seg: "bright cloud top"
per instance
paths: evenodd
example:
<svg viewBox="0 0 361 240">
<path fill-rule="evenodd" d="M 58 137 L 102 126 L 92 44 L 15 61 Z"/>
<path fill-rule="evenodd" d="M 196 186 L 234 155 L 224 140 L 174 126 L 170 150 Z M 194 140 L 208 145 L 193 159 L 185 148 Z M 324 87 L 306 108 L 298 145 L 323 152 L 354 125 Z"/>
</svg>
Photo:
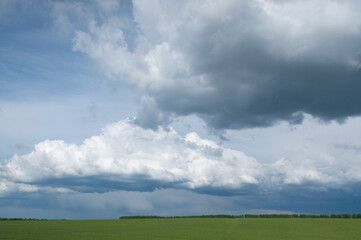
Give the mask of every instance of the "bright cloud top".
<svg viewBox="0 0 361 240">
<path fill-rule="evenodd" d="M 343 185 L 361 180 L 360 169 L 354 166 L 348 165 L 334 159 L 325 158 L 314 161 L 307 159 L 300 161 L 290 161 L 286 159 L 281 159 L 271 164 L 263 164 L 239 151 L 223 147 L 211 141 L 201 138 L 194 132 L 190 133 L 183 137 L 171 128 L 167 130 L 160 127 L 158 130 L 144 129 L 134 124 L 129 119 L 115 123 L 111 124 L 104 128 L 102 134 L 85 140 L 82 145 L 68 144 L 63 141 L 45 141 L 36 145 L 34 151 L 28 154 L 19 156 L 16 155 L 0 168 L 1 189 L 3 194 L 13 191 L 32 191 L 47 190 L 52 187 L 57 191 L 73 190 L 82 191 L 109 191 L 117 189 L 129 189 L 151 191 L 157 188 L 178 188 L 198 190 L 206 189 L 213 190 L 214 195 L 220 189 L 232 192 L 242 191 L 247 188 L 254 192 L 285 185 L 312 185 L 324 188 L 337 188 Z"/>
<path fill-rule="evenodd" d="M 256 160 L 247 156 L 241 152 L 221 147 L 213 142 L 202 139 L 195 133 L 189 133 L 183 138 L 172 129 L 168 131 L 161 128 L 157 131 L 147 130 L 133 124 L 126 120 L 106 126 L 101 135 L 86 139 L 82 145 L 67 144 L 63 141 L 45 141 L 36 145 L 34 151 L 26 155 L 15 156 L 5 165 L 1 167 L 1 176 L 12 181 L 28 183 L 70 178 L 97 177 L 113 181 L 119 182 L 119 188 L 128 181 L 132 182 L 153 181 L 165 182 L 175 186 L 188 188 L 213 187 L 239 188 L 247 184 L 259 184 L 257 179 L 260 175 L 260 167 Z"/>
</svg>

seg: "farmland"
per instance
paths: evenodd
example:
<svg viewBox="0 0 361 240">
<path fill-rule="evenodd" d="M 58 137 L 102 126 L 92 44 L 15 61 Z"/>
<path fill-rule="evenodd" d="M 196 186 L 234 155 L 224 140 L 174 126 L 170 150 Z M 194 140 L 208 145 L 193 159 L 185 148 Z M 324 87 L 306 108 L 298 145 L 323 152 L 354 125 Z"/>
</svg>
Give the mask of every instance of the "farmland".
<svg viewBox="0 0 361 240">
<path fill-rule="evenodd" d="M 110 220 L 67 220 L 45 221 L 0 221 L 0 239 L 100 239 L 195 239 L 199 240 L 204 239 L 274 239 L 280 240 L 285 239 L 326 239 L 330 240 L 335 239 L 361 239 L 361 219 L 288 219 L 284 218 L 276 219 L 267 219 L 261 218 L 257 219 L 247 218 L 228 219 L 226 218 L 167 218 L 163 219 L 132 219 Z"/>
</svg>

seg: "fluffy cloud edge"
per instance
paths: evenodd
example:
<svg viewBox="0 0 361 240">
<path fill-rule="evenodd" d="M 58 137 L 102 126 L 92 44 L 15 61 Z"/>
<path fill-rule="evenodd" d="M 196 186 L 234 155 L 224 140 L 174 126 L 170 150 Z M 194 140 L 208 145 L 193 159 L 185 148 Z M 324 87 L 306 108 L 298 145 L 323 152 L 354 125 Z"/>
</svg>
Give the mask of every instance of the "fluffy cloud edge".
<svg viewBox="0 0 361 240">
<path fill-rule="evenodd" d="M 105 192 L 116 190 L 152 191 L 158 188 L 167 188 L 184 189 L 214 194 L 239 194 L 246 191 L 255 192 L 269 191 L 285 186 L 312 187 L 322 189 L 337 189 L 345 185 L 359 182 L 361 178 L 354 167 L 337 160 L 327 158 L 316 161 L 307 158 L 292 160 L 282 158 L 272 163 L 263 163 L 251 157 L 240 151 L 225 147 L 212 141 L 201 138 L 197 133 L 192 132 L 182 136 L 171 127 L 166 128 L 160 127 L 156 130 L 143 128 L 133 123 L 134 119 L 126 119 L 106 126 L 100 135 L 90 137 L 79 145 L 66 143 L 60 140 L 44 141 L 36 145 L 33 151 L 28 154 L 13 157 L 0 167 L 1 194 L 5 195 L 12 192 L 41 191 L 46 191 L 53 187 L 55 191 Z"/>
</svg>

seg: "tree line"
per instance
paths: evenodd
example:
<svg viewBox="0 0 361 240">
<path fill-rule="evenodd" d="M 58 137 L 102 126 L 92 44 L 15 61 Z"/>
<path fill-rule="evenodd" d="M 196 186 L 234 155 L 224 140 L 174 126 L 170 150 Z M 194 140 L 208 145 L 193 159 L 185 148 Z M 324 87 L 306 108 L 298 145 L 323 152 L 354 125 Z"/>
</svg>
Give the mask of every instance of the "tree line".
<svg viewBox="0 0 361 240">
<path fill-rule="evenodd" d="M 361 219 L 361 214 L 332 214 L 328 215 L 324 214 L 319 215 L 311 214 L 254 214 L 232 215 L 227 215 L 222 214 L 218 215 L 209 215 L 187 216 L 122 216 L 118 218 L 121 219 L 144 219 L 165 218 L 332 218 L 353 219 Z"/>
<path fill-rule="evenodd" d="M 44 219 L 28 218 L 0 218 L 0 221 L 45 221 L 49 219 Z"/>
<path fill-rule="evenodd" d="M 253 214 L 233 215 L 220 214 L 218 215 L 208 215 L 186 216 L 158 216 L 154 215 L 134 216 L 122 216 L 118 219 L 145 219 L 166 218 L 329 218 L 352 219 L 361 219 L 361 214 L 333 214 L 327 215 L 323 214 L 319 215 L 311 214 Z M 47 221 L 48 219 L 25 218 L 4 218 L 0 217 L 0 221 Z M 66 220 L 65 218 L 60 220 Z"/>
</svg>

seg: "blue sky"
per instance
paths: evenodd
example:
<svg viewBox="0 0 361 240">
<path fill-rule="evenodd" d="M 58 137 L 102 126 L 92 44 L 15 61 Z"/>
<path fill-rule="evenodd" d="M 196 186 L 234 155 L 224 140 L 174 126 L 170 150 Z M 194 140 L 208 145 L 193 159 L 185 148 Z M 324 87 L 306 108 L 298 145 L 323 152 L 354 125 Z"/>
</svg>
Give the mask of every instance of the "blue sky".
<svg viewBox="0 0 361 240">
<path fill-rule="evenodd" d="M 357 1 L 299 1 L 264 0 L 250 1 L 128 1 L 118 0 L 60 1 L 4 0 L 0 5 L 0 217 L 71 218 L 116 218 L 122 215 L 167 215 L 266 213 L 311 213 L 320 214 L 361 212 L 361 147 L 360 134 L 361 72 L 361 4 Z"/>
</svg>

